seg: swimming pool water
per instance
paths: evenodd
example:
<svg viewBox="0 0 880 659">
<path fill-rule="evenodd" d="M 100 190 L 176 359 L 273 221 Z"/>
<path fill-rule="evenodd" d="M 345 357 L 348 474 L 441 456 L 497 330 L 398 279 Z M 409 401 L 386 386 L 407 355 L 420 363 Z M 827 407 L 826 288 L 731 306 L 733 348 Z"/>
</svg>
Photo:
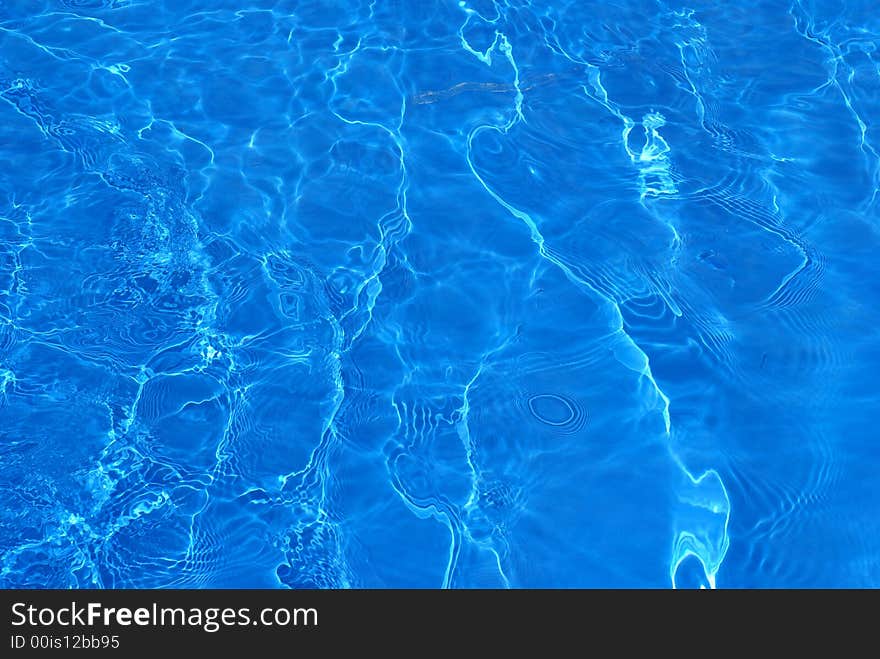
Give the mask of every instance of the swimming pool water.
<svg viewBox="0 0 880 659">
<path fill-rule="evenodd" d="M 880 585 L 880 462 L 877 369 L 880 364 L 880 14 L 871 0 L 654 1 L 504 0 L 9 0 L 0 7 L 0 581 L 3 587 L 775 587 Z"/>
</svg>

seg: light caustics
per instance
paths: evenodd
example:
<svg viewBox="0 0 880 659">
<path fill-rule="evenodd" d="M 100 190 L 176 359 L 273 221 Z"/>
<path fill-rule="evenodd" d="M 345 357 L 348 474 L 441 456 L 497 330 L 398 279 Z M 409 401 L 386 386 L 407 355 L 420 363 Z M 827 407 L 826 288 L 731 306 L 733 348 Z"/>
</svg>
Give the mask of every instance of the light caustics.
<svg viewBox="0 0 880 659">
<path fill-rule="evenodd" d="M 880 584 L 880 528 L 872 413 L 876 407 L 880 158 L 877 129 L 880 25 L 871 2 L 716 3 L 628 0 L 596 7 L 576 0 L 381 2 L 128 2 L 7 3 L 0 11 L 0 322 L 0 585 L 8 587 L 478 588 L 875 586 Z"/>
</svg>

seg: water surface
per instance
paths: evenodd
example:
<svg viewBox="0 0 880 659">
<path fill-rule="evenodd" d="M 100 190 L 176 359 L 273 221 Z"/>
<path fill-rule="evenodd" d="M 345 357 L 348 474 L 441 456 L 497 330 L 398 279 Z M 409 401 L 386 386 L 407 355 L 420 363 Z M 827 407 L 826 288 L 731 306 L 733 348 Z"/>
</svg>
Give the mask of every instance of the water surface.
<svg viewBox="0 0 880 659">
<path fill-rule="evenodd" d="M 0 6 L 0 585 L 7 587 L 775 587 L 880 585 L 880 502 L 876 372 L 880 362 L 880 193 L 880 14 L 870 0 L 708 2 L 528 0 L 273 0 L 10 0 Z"/>
</svg>

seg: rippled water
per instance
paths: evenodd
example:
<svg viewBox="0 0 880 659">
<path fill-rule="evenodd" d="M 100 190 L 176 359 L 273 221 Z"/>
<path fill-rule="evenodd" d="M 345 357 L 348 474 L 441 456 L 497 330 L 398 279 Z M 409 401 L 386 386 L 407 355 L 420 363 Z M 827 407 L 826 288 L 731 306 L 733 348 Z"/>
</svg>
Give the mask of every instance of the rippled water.
<svg viewBox="0 0 880 659">
<path fill-rule="evenodd" d="M 650 1 L 226 0 L 8 0 L 0 9 L 0 584 L 7 587 L 257 587 L 880 586 L 880 505 L 876 370 L 880 362 L 880 194 L 880 14 L 871 0 Z"/>
</svg>

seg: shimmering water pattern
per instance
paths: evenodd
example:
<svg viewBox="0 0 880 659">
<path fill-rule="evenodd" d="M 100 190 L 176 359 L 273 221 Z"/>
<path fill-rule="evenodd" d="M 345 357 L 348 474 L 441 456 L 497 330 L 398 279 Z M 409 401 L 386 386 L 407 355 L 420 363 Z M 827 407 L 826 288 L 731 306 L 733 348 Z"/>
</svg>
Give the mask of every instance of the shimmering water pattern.
<svg viewBox="0 0 880 659">
<path fill-rule="evenodd" d="M 6 0 L 0 4 L 0 585 L 7 588 L 874 587 L 880 586 L 880 387 L 880 12 L 874 0 L 108 0 Z"/>
</svg>

